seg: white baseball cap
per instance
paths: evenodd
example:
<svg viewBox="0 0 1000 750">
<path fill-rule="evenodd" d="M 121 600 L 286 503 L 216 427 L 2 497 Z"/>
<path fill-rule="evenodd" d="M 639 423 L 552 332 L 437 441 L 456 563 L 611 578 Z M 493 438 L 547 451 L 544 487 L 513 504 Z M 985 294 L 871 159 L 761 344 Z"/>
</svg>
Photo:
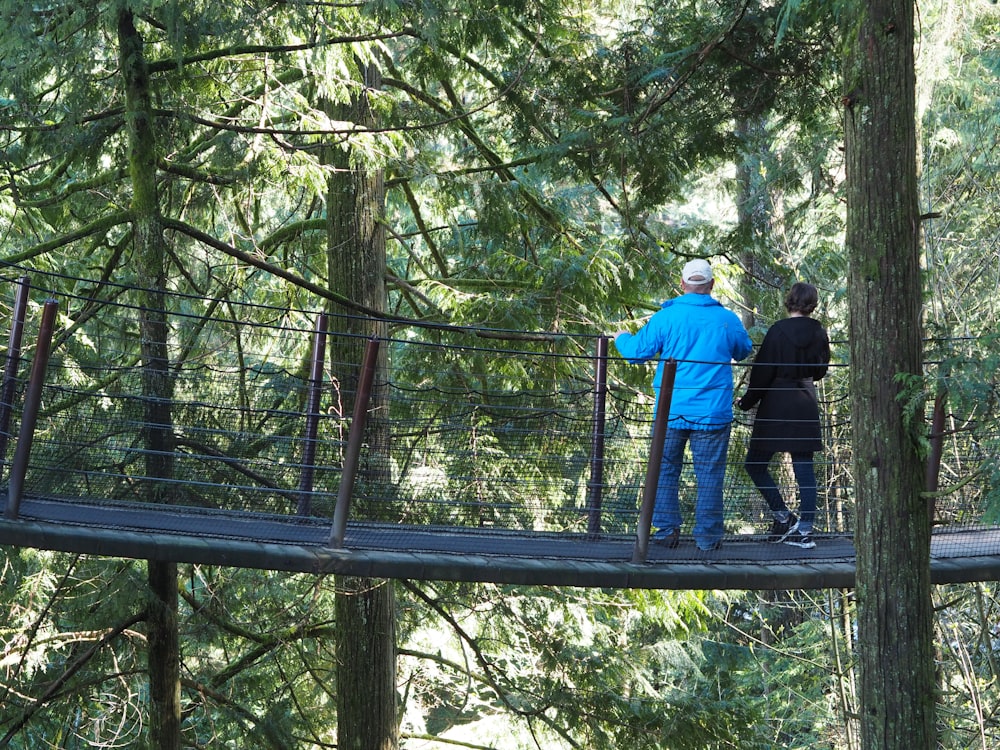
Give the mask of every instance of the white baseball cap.
<svg viewBox="0 0 1000 750">
<path fill-rule="evenodd" d="M 712 270 L 710 264 L 705 259 L 694 259 L 685 264 L 682 271 L 682 279 L 686 284 L 695 285 L 705 284 L 711 281 L 713 278 Z"/>
</svg>

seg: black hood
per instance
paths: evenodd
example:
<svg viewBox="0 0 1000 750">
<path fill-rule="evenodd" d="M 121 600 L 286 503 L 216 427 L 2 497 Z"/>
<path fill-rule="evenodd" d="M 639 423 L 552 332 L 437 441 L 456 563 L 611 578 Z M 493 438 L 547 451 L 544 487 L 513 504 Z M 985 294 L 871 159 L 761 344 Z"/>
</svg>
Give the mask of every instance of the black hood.
<svg viewBox="0 0 1000 750">
<path fill-rule="evenodd" d="M 823 330 L 821 324 L 812 318 L 804 317 L 790 317 L 782 320 L 777 324 L 779 331 L 796 347 L 802 349 L 807 348 L 816 343 L 818 334 Z"/>
</svg>

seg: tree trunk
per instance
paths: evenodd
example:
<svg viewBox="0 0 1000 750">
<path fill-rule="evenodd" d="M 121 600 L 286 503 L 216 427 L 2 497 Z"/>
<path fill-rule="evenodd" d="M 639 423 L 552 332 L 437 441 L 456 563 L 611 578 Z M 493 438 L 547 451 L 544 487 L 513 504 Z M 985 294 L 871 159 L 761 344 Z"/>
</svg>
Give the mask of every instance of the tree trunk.
<svg viewBox="0 0 1000 750">
<path fill-rule="evenodd" d="M 177 565 L 174 563 L 147 561 L 147 570 L 150 592 L 147 616 L 148 643 L 147 647 L 150 695 L 150 747 L 159 750 L 177 750 L 181 745 L 180 662 L 179 654 Z"/>
<path fill-rule="evenodd" d="M 338 747 L 342 750 L 394 750 L 399 747 L 396 681 L 395 602 L 392 582 L 356 578 L 339 578 L 336 608 L 338 667 L 337 671 Z M 372 310 L 385 310 L 387 305 L 385 284 L 386 252 L 383 224 L 385 193 L 382 171 L 363 167 L 363 156 L 353 161 L 345 150 L 331 149 L 334 173 L 329 182 L 328 205 L 328 267 L 330 288 L 347 298 Z M 380 349 L 366 430 L 367 455 L 356 485 L 356 502 L 364 500 L 365 489 L 387 487 L 389 438 L 386 346 Z M 385 323 L 379 320 L 353 317 L 343 322 L 344 332 L 355 336 L 336 336 L 330 351 L 334 380 L 340 384 L 343 413 L 350 415 L 364 349 L 368 337 L 386 335 Z M 371 66 L 361 66 L 365 90 L 340 117 L 364 125 L 373 122 L 366 95 L 380 86 L 380 73 Z"/>
<path fill-rule="evenodd" d="M 922 357 L 921 310 L 922 291 L 919 264 L 919 224 L 916 163 L 913 0 L 859 0 L 855 5 L 859 15 L 849 21 L 851 53 L 846 65 L 845 105 L 847 188 L 847 244 L 849 259 L 852 415 L 858 520 L 856 536 L 861 730 L 861 745 L 867 750 L 915 750 L 936 748 L 934 709 L 935 698 L 929 560 L 930 518 L 923 496 L 924 468 L 918 447 L 924 409 L 909 400 L 918 393 Z"/>
<path fill-rule="evenodd" d="M 125 115 L 129 139 L 129 169 L 132 188 L 132 225 L 137 277 L 146 281 L 141 292 L 139 330 L 143 370 L 145 472 L 150 479 L 146 487 L 147 501 L 162 501 L 164 483 L 156 480 L 172 477 L 173 471 L 172 382 L 170 377 L 167 344 L 168 327 L 165 307 L 166 257 L 156 180 L 156 142 L 147 68 L 143 50 L 143 41 L 135 26 L 132 12 L 122 7 L 118 16 L 121 73 L 124 81 L 126 108 Z M 180 683 L 177 611 L 177 569 L 175 564 L 148 561 L 148 578 L 151 590 L 147 618 L 150 703 L 149 735 L 151 747 L 160 750 L 177 750 L 180 746 Z"/>
<path fill-rule="evenodd" d="M 337 645 L 338 668 L 337 673 L 338 749 L 343 750 L 396 750 L 398 746 L 398 711 L 396 689 L 396 656 L 395 601 L 392 581 L 358 578 L 339 578 L 336 603 Z"/>
<path fill-rule="evenodd" d="M 770 148 L 763 114 L 750 114 L 737 118 L 735 133 L 743 149 L 743 157 L 737 164 L 736 179 L 739 191 L 737 203 L 737 230 L 743 250 L 740 261 L 746 273 L 741 279 L 740 290 L 743 305 L 741 315 L 744 326 L 749 331 L 757 324 L 762 296 L 772 290 L 766 281 L 770 275 L 768 264 L 764 259 L 776 255 L 773 248 L 772 229 L 773 207 L 762 167 L 764 159 Z"/>
</svg>

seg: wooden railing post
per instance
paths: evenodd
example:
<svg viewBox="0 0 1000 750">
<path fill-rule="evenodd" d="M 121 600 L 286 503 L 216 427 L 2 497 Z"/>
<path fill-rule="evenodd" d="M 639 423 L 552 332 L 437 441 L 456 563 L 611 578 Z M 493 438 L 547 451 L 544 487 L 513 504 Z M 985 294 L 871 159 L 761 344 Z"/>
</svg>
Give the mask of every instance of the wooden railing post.
<svg viewBox="0 0 1000 750">
<path fill-rule="evenodd" d="M 641 563 L 647 559 L 652 519 L 655 503 L 667 427 L 677 365 L 676 360 L 670 359 L 665 362 L 654 419 L 652 439 L 637 528 L 637 533 L 632 562 Z"/>
<path fill-rule="evenodd" d="M 326 314 L 319 314 L 314 333 L 306 417 L 306 421 L 297 510 L 298 515 L 306 515 L 310 513 L 314 479 L 318 429 L 319 424 L 328 318 Z"/>
<path fill-rule="evenodd" d="M 594 384 L 592 430 L 590 462 L 590 476 L 588 486 L 588 532 L 592 537 L 601 534 L 601 519 L 603 486 L 604 482 L 603 475 L 605 452 L 608 340 L 607 336 L 600 336 L 597 341 L 597 350 L 595 360 L 595 380 Z"/>
<path fill-rule="evenodd" d="M 28 276 L 23 276 L 17 282 L 8 347 L 4 367 L 2 385 L 0 385 L 0 468 L 6 463 L 7 451 L 12 413 L 20 360 L 22 340 L 30 287 L 30 282 Z"/>
<path fill-rule="evenodd" d="M 35 353 L 27 389 L 18 439 L 12 464 L 5 515 L 8 520 L 15 520 L 18 516 L 36 423 L 48 364 L 55 317 L 57 310 L 57 301 L 49 299 L 44 304 Z"/>
<path fill-rule="evenodd" d="M 376 367 L 379 348 L 379 340 L 373 336 L 367 344 L 355 399 L 352 421 L 342 471 L 329 546 L 338 549 L 343 548 L 354 485 L 357 476 L 361 447 L 364 441 L 368 409 Z"/>
<path fill-rule="evenodd" d="M 926 490 L 928 494 L 928 509 L 930 516 L 930 520 L 933 526 L 936 509 L 935 497 L 939 487 L 940 470 L 943 451 L 943 443 L 948 392 L 942 379 L 938 386 L 934 401 L 929 441 L 930 445 L 926 467 Z"/>
</svg>

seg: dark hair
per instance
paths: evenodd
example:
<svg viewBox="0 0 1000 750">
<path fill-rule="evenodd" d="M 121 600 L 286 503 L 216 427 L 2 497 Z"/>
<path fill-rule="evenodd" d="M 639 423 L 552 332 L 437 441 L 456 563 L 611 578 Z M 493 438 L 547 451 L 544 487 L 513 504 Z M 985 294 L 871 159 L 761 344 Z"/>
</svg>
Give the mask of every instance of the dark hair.
<svg viewBox="0 0 1000 750">
<path fill-rule="evenodd" d="M 788 312 L 798 312 L 807 315 L 811 314 L 817 306 L 818 302 L 818 293 L 816 287 L 810 284 L 802 282 L 797 282 L 791 288 L 786 295 L 784 302 L 785 307 Z"/>
</svg>

